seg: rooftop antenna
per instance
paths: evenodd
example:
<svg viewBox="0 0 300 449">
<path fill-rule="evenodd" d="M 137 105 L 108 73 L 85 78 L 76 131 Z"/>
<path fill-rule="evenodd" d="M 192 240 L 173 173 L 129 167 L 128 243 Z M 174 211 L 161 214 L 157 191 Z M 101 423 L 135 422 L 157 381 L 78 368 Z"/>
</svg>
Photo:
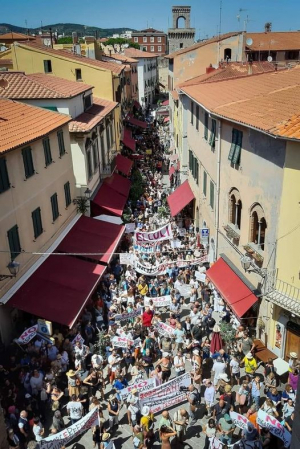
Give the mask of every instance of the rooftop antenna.
<svg viewBox="0 0 300 449">
<path fill-rule="evenodd" d="M 241 13 L 247 11 L 247 9 L 243 9 L 241 7 L 238 11 L 237 17 L 236 15 L 239 25 L 240 25 L 241 17 Z M 240 26 L 239 27 L 240 29 Z"/>
<path fill-rule="evenodd" d="M 220 10 L 219 21 L 218 38 L 218 66 L 220 62 L 220 38 L 221 34 L 222 20 L 222 0 L 220 0 Z"/>
<path fill-rule="evenodd" d="M 41 20 L 41 24 L 40 31 L 42 35 L 43 29 L 42 31 L 43 26 L 43 22 Z"/>
</svg>

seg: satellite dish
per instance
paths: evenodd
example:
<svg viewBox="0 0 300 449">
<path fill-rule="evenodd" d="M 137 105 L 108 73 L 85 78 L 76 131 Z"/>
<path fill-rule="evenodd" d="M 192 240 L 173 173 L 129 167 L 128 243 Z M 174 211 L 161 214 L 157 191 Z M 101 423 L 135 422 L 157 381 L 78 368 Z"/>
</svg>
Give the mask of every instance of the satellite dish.
<svg viewBox="0 0 300 449">
<path fill-rule="evenodd" d="M 252 45 L 253 43 L 253 39 L 251 38 L 247 38 L 246 40 L 246 44 L 248 47 Z"/>
<path fill-rule="evenodd" d="M 3 78 L 4 79 L 0 79 L 0 88 L 5 89 L 7 88 L 9 84 L 7 80 Z"/>
<path fill-rule="evenodd" d="M 268 56 L 267 60 L 268 62 L 272 62 L 273 59 L 272 56 Z"/>
</svg>

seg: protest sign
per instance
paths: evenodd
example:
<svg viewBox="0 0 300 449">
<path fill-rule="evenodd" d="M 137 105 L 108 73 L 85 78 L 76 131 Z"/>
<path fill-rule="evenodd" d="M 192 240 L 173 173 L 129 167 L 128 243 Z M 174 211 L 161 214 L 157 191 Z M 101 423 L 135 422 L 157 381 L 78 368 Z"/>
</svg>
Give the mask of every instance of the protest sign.
<svg viewBox="0 0 300 449">
<path fill-rule="evenodd" d="M 113 348 L 114 347 L 126 348 L 128 345 L 128 343 L 133 344 L 133 341 L 123 337 L 119 337 L 115 336 L 117 337 L 113 337 L 111 341 L 112 341 Z"/>
<path fill-rule="evenodd" d="M 152 298 L 144 296 L 144 304 L 145 306 L 149 306 L 150 302 L 150 299 L 153 303 L 153 306 L 158 307 L 166 307 L 170 305 L 171 305 L 171 296 L 169 295 L 165 295 L 167 296 L 154 297 Z"/>
<path fill-rule="evenodd" d="M 124 389 L 119 391 L 119 393 L 121 400 L 125 401 L 127 397 L 131 392 L 133 389 L 137 389 L 139 393 L 151 390 L 156 386 L 156 382 L 155 378 L 151 378 L 144 380 L 140 380 L 140 381 L 133 384 Z"/>
<path fill-rule="evenodd" d="M 86 415 L 74 424 L 66 428 L 60 432 L 56 434 L 51 435 L 39 442 L 40 448 L 43 449 L 58 449 L 68 444 L 72 440 L 87 430 L 99 423 L 98 413 L 98 409 L 97 407 L 92 410 Z"/>
<path fill-rule="evenodd" d="M 133 233 L 135 230 L 135 223 L 126 223 L 125 226 L 125 232 L 128 233 Z"/>
<path fill-rule="evenodd" d="M 206 281 L 206 273 L 202 273 L 198 271 L 196 271 L 195 274 L 196 279 L 201 282 L 205 283 Z"/>
<path fill-rule="evenodd" d="M 209 449 L 223 449 L 226 444 L 226 448 L 231 449 L 237 444 L 241 441 L 239 439 L 239 441 L 229 445 L 225 443 L 222 443 L 218 438 L 214 437 L 210 438 L 209 437 L 210 443 Z"/>
<path fill-rule="evenodd" d="M 139 396 L 141 407 L 145 406 L 149 406 L 151 410 L 154 414 L 158 413 L 162 410 L 175 406 L 178 404 L 187 400 L 186 392 L 180 390 L 182 387 L 187 388 L 191 384 L 191 380 L 190 373 L 184 373 L 184 374 L 169 381 L 148 391 L 140 392 Z"/>
<path fill-rule="evenodd" d="M 130 253 L 120 253 L 119 258 L 120 256 L 120 264 L 123 265 L 133 265 L 134 261 L 134 254 Z"/>
<path fill-rule="evenodd" d="M 174 336 L 175 335 L 174 333 L 175 329 L 172 327 L 162 322 L 157 322 L 156 324 L 155 322 L 155 327 L 158 332 L 161 336 L 170 337 Z"/>
<path fill-rule="evenodd" d="M 37 324 L 33 326 L 32 326 L 24 331 L 21 335 L 17 340 L 18 343 L 20 344 L 24 344 L 24 345 L 28 343 L 35 337 L 37 333 L 38 326 Z"/>
<path fill-rule="evenodd" d="M 180 240 L 174 240 L 176 239 L 172 240 L 171 241 L 171 247 L 174 248 L 181 248 L 182 245 Z"/>
<path fill-rule="evenodd" d="M 173 234 L 171 226 L 171 224 L 167 224 L 159 229 L 149 232 L 143 232 L 135 231 L 135 232 L 134 236 L 137 243 L 144 242 L 156 242 L 166 240 L 173 239 Z"/>
<path fill-rule="evenodd" d="M 115 321 L 124 321 L 129 320 L 136 317 L 136 316 L 140 316 L 142 312 L 142 309 L 137 309 L 139 310 L 134 310 L 133 312 L 120 314 L 116 314 L 114 317 Z"/>
<path fill-rule="evenodd" d="M 258 411 L 257 422 L 260 427 L 268 429 L 272 434 L 281 439 L 284 443 L 284 447 L 287 448 L 290 446 L 291 440 L 291 435 L 288 431 L 277 419 L 260 409 L 261 410 Z"/>
<path fill-rule="evenodd" d="M 247 417 L 232 411 L 230 411 L 230 416 L 232 420 L 234 425 L 239 428 L 244 429 L 246 428 L 249 422 L 250 421 L 246 418 Z"/>
<path fill-rule="evenodd" d="M 72 345 L 75 346 L 78 341 L 80 344 L 84 344 L 84 339 L 81 335 L 81 334 L 78 333 L 74 339 L 73 338 Z"/>
</svg>

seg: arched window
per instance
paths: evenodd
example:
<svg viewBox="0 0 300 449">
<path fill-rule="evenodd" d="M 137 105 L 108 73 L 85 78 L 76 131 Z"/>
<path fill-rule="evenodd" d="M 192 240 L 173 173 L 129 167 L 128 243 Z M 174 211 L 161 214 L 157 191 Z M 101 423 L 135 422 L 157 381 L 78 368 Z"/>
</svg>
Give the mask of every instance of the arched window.
<svg viewBox="0 0 300 449">
<path fill-rule="evenodd" d="M 232 52 L 233 51 L 229 48 L 225 48 L 224 51 L 224 59 L 225 61 L 230 60 L 231 60 Z"/>
<path fill-rule="evenodd" d="M 240 230 L 241 224 L 242 203 L 240 195 L 240 192 L 236 189 L 234 188 L 230 190 L 229 197 L 229 223 L 233 224 L 234 225 L 236 229 Z"/>
<path fill-rule="evenodd" d="M 258 246 L 258 249 L 264 251 L 265 242 L 265 238 L 267 225 L 263 208 L 260 204 L 257 203 L 252 206 L 250 213 L 250 241 Z"/>
<path fill-rule="evenodd" d="M 177 18 L 176 27 L 177 28 L 185 28 L 186 20 L 187 19 L 183 16 L 181 16 Z"/>
</svg>

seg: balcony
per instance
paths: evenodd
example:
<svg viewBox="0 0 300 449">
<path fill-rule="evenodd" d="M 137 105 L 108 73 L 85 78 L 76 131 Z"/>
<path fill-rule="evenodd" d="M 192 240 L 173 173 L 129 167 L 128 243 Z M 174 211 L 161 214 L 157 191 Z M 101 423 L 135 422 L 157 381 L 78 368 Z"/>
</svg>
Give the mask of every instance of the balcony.
<svg viewBox="0 0 300 449">
<path fill-rule="evenodd" d="M 243 245 L 244 250 L 246 251 L 250 258 L 251 257 L 254 261 L 255 259 L 256 264 L 261 267 L 262 263 L 263 265 L 264 257 L 263 252 L 261 248 L 257 247 L 259 246 L 252 242 Z"/>
<path fill-rule="evenodd" d="M 240 231 L 236 226 L 230 223 L 224 226 L 223 227 L 226 233 L 227 238 L 228 238 L 234 241 L 232 242 L 238 244 L 240 237 Z"/>
<path fill-rule="evenodd" d="M 300 289 L 292 285 L 277 278 L 277 270 L 273 270 L 273 272 L 268 273 L 266 280 L 266 299 L 276 305 L 299 317 L 300 317 Z"/>
</svg>

